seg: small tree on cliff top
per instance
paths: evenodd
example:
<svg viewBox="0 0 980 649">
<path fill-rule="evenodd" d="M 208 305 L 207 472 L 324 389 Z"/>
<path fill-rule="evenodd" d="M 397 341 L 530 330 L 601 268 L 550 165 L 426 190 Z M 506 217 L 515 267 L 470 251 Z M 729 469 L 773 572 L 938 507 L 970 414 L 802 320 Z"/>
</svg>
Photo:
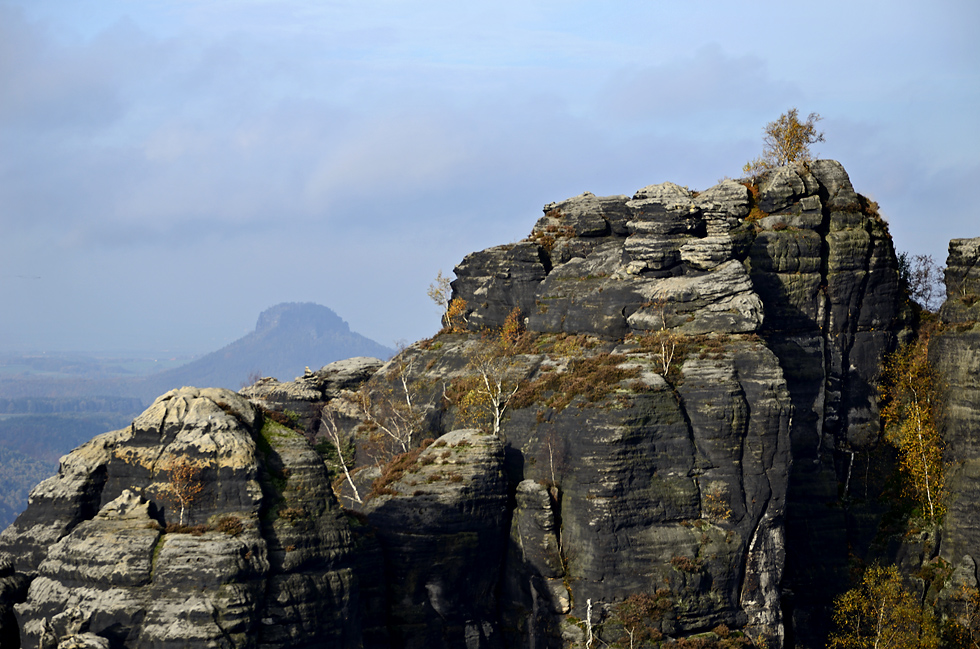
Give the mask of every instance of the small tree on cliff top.
<svg viewBox="0 0 980 649">
<path fill-rule="evenodd" d="M 450 278 L 443 276 L 441 269 L 437 275 L 436 279 L 429 287 L 427 293 L 431 300 L 443 310 L 443 331 L 450 333 L 460 333 L 466 330 L 466 310 L 467 304 L 465 300 L 459 297 L 453 298 Z"/>
<path fill-rule="evenodd" d="M 813 158 L 809 148 L 811 144 L 824 141 L 824 134 L 816 130 L 816 123 L 823 118 L 817 113 L 810 113 L 805 122 L 799 122 L 798 109 L 792 108 L 775 121 L 768 123 L 764 129 L 764 147 L 762 156 L 745 164 L 742 171 L 750 175 L 757 175 L 770 169 L 790 164 L 808 162 Z"/>
<path fill-rule="evenodd" d="M 426 293 L 434 303 L 444 311 L 448 308 L 451 298 L 452 291 L 450 279 L 442 274 L 442 270 L 439 270 L 436 279 L 430 285 Z"/>
</svg>

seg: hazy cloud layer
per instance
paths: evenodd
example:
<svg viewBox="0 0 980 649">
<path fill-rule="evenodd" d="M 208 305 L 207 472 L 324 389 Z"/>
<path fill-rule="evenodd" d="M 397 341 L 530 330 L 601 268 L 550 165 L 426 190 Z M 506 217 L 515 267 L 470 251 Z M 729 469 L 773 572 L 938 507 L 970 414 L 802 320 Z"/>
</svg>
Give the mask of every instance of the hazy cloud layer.
<svg viewBox="0 0 980 649">
<path fill-rule="evenodd" d="M 693 3 L 475 2 L 220 0 L 101 1 L 95 6 L 70 0 L 0 0 L 0 222 L 5 247 L 0 266 L 0 349 L 163 349 L 205 353 L 249 331 L 260 310 L 280 301 L 315 301 L 333 308 L 357 331 L 386 344 L 431 335 L 438 327 L 438 313 L 424 292 L 438 270 L 449 271 L 467 252 L 519 239 L 528 233 L 544 203 L 580 193 L 620 194 L 666 179 L 704 189 L 759 154 L 761 127 L 791 106 L 823 114 L 827 141 L 817 151 L 843 161 L 858 189 L 879 200 L 899 247 L 944 258 L 949 237 L 980 235 L 970 184 L 979 167 L 980 51 L 972 32 L 980 16 L 973 3 L 825 3 L 816 8 L 760 1 L 751 12 L 722 1 Z"/>
</svg>

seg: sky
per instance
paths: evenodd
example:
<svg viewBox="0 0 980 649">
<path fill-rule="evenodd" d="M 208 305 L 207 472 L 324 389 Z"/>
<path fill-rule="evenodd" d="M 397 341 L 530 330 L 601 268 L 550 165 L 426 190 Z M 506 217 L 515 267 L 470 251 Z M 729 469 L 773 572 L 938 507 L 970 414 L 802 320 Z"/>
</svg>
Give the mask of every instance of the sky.
<svg viewBox="0 0 980 649">
<path fill-rule="evenodd" d="M 980 236 L 980 212 L 973 188 L 980 172 L 980 4 L 973 0 L 829 0 L 819 3 L 713 0 L 595 2 L 570 0 L 0 0 L 0 352 L 148 350 L 191 355 L 213 351 L 251 331 L 261 310 L 281 302 L 315 302 L 332 308 L 358 332 L 388 346 L 429 336 L 438 331 L 440 312 L 425 293 L 439 271 L 449 275 L 468 252 L 520 240 L 529 233 L 545 204 L 585 192 L 631 195 L 645 185 L 670 181 L 699 190 L 740 174 L 743 163 L 761 154 L 763 126 L 790 108 L 819 113 L 825 138 L 813 153 L 841 161 L 858 191 L 878 201 L 899 249 L 945 261 L 949 238 Z"/>
</svg>

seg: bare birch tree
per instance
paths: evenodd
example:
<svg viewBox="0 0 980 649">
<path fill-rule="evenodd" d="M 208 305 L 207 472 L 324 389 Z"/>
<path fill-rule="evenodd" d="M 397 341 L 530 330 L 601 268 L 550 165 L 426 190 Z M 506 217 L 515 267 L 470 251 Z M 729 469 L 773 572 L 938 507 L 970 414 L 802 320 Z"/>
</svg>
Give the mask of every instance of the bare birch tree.
<svg viewBox="0 0 980 649">
<path fill-rule="evenodd" d="M 384 380 L 370 381 L 362 385 L 359 391 L 346 396 L 371 432 L 370 439 L 378 449 L 376 460 L 381 464 L 393 456 L 411 450 L 413 440 L 425 424 L 424 410 L 420 402 L 422 398 L 419 382 L 411 378 L 415 359 L 405 360 L 404 352 Z"/>
<path fill-rule="evenodd" d="M 501 354 L 499 346 L 492 343 L 484 342 L 471 359 L 471 366 L 479 375 L 482 386 L 478 391 L 492 422 L 492 430 L 495 436 L 500 436 L 501 423 L 510 401 L 521 385 L 516 381 L 509 380 L 508 375 L 512 362 L 512 358 Z"/>
<path fill-rule="evenodd" d="M 353 480 L 344 451 L 340 433 L 335 414 L 328 406 L 323 406 L 320 415 L 321 429 L 325 432 L 328 439 L 334 446 L 338 458 L 338 462 L 351 489 L 353 494 L 353 500 L 359 503 L 363 503 L 356 485 Z"/>
<path fill-rule="evenodd" d="M 937 427 L 937 409 L 941 406 L 937 375 L 927 359 L 928 338 L 924 337 L 906 345 L 887 357 L 882 368 L 882 393 L 884 405 L 881 412 L 885 425 L 885 438 L 899 450 L 902 465 L 909 482 L 909 490 L 919 503 L 925 517 L 934 522 L 944 513 L 945 467 L 943 460 L 944 444 Z"/>
<path fill-rule="evenodd" d="M 524 332 L 520 309 L 514 308 L 502 328 L 496 332 L 486 332 L 470 356 L 468 367 L 475 372 L 476 379 L 465 392 L 459 402 L 462 419 L 474 423 L 485 422 L 495 435 L 500 436 L 502 422 L 511 400 L 520 388 L 520 381 L 515 378 L 515 359 L 516 347 Z"/>
</svg>

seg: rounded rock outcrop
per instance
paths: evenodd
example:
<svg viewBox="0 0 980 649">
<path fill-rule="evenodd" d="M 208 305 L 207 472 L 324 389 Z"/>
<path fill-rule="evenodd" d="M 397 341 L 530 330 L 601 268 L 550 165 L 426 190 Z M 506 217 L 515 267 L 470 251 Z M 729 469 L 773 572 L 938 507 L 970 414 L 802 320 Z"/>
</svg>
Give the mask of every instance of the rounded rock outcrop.
<svg viewBox="0 0 980 649">
<path fill-rule="evenodd" d="M 108 645 L 142 647 L 297 647 L 317 645 L 326 639 L 351 647 L 359 642 L 359 602 L 351 568 L 353 551 L 349 526 L 331 491 L 325 466 L 300 433 L 263 419 L 255 405 L 229 390 L 182 388 L 161 396 L 126 429 L 99 436 L 63 458 L 58 474 L 35 488 L 28 510 L 0 536 L 0 548 L 17 558 L 16 569 L 31 579 L 24 601 L 15 607 L 22 645 L 43 647 Z"/>
</svg>

